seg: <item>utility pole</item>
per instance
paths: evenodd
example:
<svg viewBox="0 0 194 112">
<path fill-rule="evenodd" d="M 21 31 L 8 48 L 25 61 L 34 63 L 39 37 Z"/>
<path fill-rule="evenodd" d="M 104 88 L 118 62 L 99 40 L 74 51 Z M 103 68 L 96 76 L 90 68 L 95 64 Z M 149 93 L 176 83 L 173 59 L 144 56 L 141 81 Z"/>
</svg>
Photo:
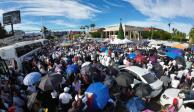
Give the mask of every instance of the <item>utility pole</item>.
<svg viewBox="0 0 194 112">
<path fill-rule="evenodd" d="M 42 38 L 45 38 L 45 29 L 43 23 L 43 16 L 41 16 L 41 28 L 42 34 Z"/>
</svg>

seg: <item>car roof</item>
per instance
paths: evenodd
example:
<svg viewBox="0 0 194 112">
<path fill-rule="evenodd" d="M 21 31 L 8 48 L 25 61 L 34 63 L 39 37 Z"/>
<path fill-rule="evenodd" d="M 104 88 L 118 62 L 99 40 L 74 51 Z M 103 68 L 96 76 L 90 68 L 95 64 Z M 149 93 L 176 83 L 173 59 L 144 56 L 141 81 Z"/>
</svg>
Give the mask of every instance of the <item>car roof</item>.
<svg viewBox="0 0 194 112">
<path fill-rule="evenodd" d="M 123 69 L 128 70 L 140 76 L 142 76 L 150 72 L 148 72 L 148 71 L 144 69 L 137 66 L 130 66 Z"/>
<path fill-rule="evenodd" d="M 179 93 L 181 90 L 180 89 L 170 88 L 171 89 L 166 89 L 163 94 L 168 95 L 166 96 L 177 97 Z"/>
</svg>

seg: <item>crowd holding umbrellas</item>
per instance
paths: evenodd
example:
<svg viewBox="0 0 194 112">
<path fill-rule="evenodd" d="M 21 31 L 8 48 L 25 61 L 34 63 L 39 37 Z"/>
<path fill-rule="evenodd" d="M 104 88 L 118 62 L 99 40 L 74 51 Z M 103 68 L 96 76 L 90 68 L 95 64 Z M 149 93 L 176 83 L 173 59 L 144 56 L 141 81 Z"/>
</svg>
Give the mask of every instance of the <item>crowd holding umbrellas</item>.
<svg viewBox="0 0 194 112">
<path fill-rule="evenodd" d="M 43 47 L 39 54 L 33 56 L 31 61 L 28 62 L 33 67 L 25 71 L 13 70 L 11 77 L 2 84 L 1 95 L 1 109 L 10 112 L 88 112 L 134 112 L 138 112 L 142 111 L 146 112 L 161 111 L 168 112 L 170 107 L 175 107 L 174 111 L 170 112 L 178 112 L 179 108 L 172 103 L 168 105 L 163 105 L 158 102 L 161 94 L 169 88 L 192 90 L 194 81 L 194 65 L 192 60 L 194 58 L 191 54 L 194 52 L 194 47 L 186 48 L 181 43 L 170 47 L 165 45 L 161 45 L 160 48 L 149 48 L 149 42 L 135 42 L 125 39 L 124 40 L 104 41 L 99 42 L 95 40 L 86 41 L 83 43 L 76 42 L 76 44 L 71 44 L 65 47 L 63 43 L 59 44 L 60 42 Z M 149 77 L 134 75 L 133 71 L 125 71 L 129 68 L 134 66 L 138 67 L 146 71 L 145 75 L 149 74 Z M 151 95 L 158 89 L 152 88 L 151 82 L 158 80 L 162 82 L 162 91 L 159 92 L 156 97 Z M 156 102 L 160 108 L 151 108 L 151 103 Z M 174 82 L 179 82 L 176 87 L 174 86 Z M 7 91 L 8 87 L 11 91 Z"/>
</svg>

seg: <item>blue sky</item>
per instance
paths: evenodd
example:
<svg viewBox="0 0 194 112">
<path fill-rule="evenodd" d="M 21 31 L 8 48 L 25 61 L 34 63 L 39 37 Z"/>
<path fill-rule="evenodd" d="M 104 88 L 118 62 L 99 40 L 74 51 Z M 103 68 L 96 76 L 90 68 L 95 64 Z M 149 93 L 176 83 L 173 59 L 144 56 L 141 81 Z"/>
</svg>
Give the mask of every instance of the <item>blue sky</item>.
<svg viewBox="0 0 194 112">
<path fill-rule="evenodd" d="M 4 12 L 16 10 L 21 10 L 22 23 L 14 26 L 15 29 L 23 30 L 29 32 L 35 32 L 39 31 L 42 24 L 41 17 L 43 21 L 43 24 L 50 29 L 55 30 L 79 30 L 81 25 L 87 25 L 92 23 L 96 23 L 96 27 L 104 27 L 112 25 L 118 25 L 121 17 L 123 24 L 138 26 L 149 27 L 155 27 L 163 29 L 168 31 L 168 23 L 171 22 L 171 28 L 176 28 L 181 31 L 188 33 L 190 29 L 194 24 L 194 0 L 0 0 L 0 21 L 2 21 L 2 15 Z M 10 26 L 6 26 L 6 29 L 10 30 Z"/>
</svg>

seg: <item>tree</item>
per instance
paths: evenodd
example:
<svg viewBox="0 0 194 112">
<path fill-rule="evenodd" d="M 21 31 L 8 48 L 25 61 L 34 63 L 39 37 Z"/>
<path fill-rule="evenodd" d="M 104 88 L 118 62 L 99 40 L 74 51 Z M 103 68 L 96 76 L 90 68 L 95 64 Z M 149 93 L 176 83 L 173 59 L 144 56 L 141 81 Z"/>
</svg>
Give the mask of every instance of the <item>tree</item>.
<svg viewBox="0 0 194 112">
<path fill-rule="evenodd" d="M 6 37 L 7 35 L 6 36 L 7 33 L 5 29 L 4 28 L 0 22 L 0 39 L 2 39 Z"/>
<path fill-rule="evenodd" d="M 91 31 L 93 29 L 95 29 L 93 28 L 97 25 L 93 24 L 90 24 Z"/>
<path fill-rule="evenodd" d="M 85 27 L 85 29 L 89 30 L 89 26 L 87 25 L 83 26 Z"/>
<path fill-rule="evenodd" d="M 52 31 L 47 30 L 49 29 L 44 26 L 41 28 L 41 29 L 42 34 L 43 38 L 46 38 L 51 35 L 48 33 Z"/>
<path fill-rule="evenodd" d="M 84 28 L 84 26 L 80 26 L 80 29 L 83 30 Z"/>
<path fill-rule="evenodd" d="M 184 39 L 186 38 L 186 34 L 180 31 L 175 28 L 173 28 L 173 35 L 172 33 L 173 40 L 177 41 L 181 41 L 180 42 Z"/>
<path fill-rule="evenodd" d="M 156 31 L 152 30 L 150 31 L 143 31 L 141 34 L 144 39 L 147 39 L 151 37 L 154 39 L 168 40 L 171 38 L 171 34 L 169 32 L 162 30 L 154 30 Z"/>
<path fill-rule="evenodd" d="M 120 21 L 120 25 L 117 38 L 122 39 L 126 38 L 124 36 L 124 32 L 122 27 L 122 23 Z"/>
<path fill-rule="evenodd" d="M 101 32 L 99 31 L 95 32 L 90 32 L 90 35 L 94 38 L 100 38 L 101 36 Z"/>
<path fill-rule="evenodd" d="M 189 40 L 190 44 L 194 44 L 194 27 L 192 28 L 191 29 L 189 33 Z"/>
</svg>

